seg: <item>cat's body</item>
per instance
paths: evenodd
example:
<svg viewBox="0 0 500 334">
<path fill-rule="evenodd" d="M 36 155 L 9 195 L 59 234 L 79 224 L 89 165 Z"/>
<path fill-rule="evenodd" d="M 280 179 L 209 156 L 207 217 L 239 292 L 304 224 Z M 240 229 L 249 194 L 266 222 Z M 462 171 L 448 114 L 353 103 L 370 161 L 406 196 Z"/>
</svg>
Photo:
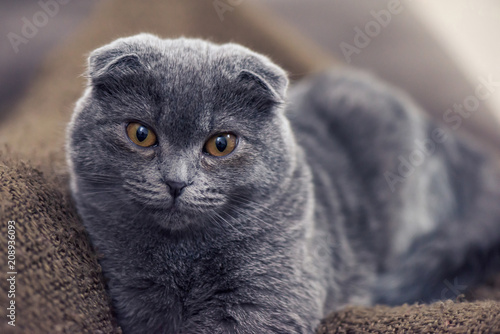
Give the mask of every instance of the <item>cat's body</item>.
<svg viewBox="0 0 500 334">
<path fill-rule="evenodd" d="M 325 313 L 347 304 L 369 304 L 379 299 L 389 303 L 436 298 L 436 289 L 425 289 L 429 284 L 438 286 L 448 273 L 461 268 L 467 251 L 475 247 L 490 248 L 500 240 L 499 209 L 487 200 L 499 200 L 498 183 L 478 155 L 451 137 L 442 143 L 405 177 L 399 176 L 400 156 L 407 158 L 416 150 L 415 139 L 425 141 L 434 129 L 410 103 L 368 77 L 347 74 L 327 74 L 294 87 L 286 98 L 287 78 L 282 70 L 265 58 L 236 45 L 217 46 L 200 40 L 161 40 L 147 34 L 119 40 L 92 53 L 89 62 L 90 87 L 79 102 L 69 129 L 68 155 L 74 198 L 93 243 L 102 257 L 101 262 L 120 325 L 126 333 L 310 333 Z M 223 158 L 207 155 L 202 146 L 214 134 L 228 132 L 239 137 L 235 150 Z M 142 148 L 128 140 L 126 130 L 132 121 L 148 125 L 156 134 L 157 146 Z M 455 219 L 461 227 L 470 216 L 482 217 L 474 235 L 457 239 L 449 226 Z M 440 235 L 442 243 L 425 244 L 430 235 Z M 172 184 L 183 183 L 183 192 L 174 196 Z M 469 206 L 456 210 L 470 190 Z M 446 265 L 450 255 L 456 263 Z M 466 179 L 457 186 L 456 177 Z"/>
</svg>

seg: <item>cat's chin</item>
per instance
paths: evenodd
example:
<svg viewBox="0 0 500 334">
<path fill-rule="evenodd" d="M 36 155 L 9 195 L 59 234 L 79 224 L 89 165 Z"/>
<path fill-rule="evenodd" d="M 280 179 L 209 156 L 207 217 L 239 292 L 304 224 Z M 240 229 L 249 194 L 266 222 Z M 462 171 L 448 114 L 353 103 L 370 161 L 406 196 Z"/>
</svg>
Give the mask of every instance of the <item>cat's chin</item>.
<svg viewBox="0 0 500 334">
<path fill-rule="evenodd" d="M 190 230 L 199 225 L 200 217 L 200 213 L 191 212 L 187 210 L 182 210 L 177 207 L 171 207 L 164 210 L 159 211 L 155 212 L 152 216 L 154 222 L 162 228 L 166 230 L 175 231 Z"/>
</svg>

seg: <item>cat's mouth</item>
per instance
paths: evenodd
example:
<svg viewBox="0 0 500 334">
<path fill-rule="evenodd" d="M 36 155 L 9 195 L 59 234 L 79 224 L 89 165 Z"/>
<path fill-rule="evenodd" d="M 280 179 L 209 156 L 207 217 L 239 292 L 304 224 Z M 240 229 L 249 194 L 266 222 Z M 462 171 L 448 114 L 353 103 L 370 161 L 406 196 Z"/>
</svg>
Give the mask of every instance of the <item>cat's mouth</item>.
<svg viewBox="0 0 500 334">
<path fill-rule="evenodd" d="M 195 224 L 201 226 L 205 222 L 209 223 L 214 220 L 219 210 L 226 202 L 226 197 L 219 195 L 203 196 L 194 194 L 188 189 L 182 193 L 175 196 L 166 192 L 156 192 L 154 197 L 153 195 L 141 193 L 135 196 L 130 197 L 137 206 L 137 211 L 140 211 L 143 218 L 155 223 L 168 230 L 181 230 L 188 227 L 192 228 Z"/>
<path fill-rule="evenodd" d="M 174 225 L 178 228 L 182 225 L 190 224 L 193 219 L 200 215 L 200 210 L 186 200 L 179 197 L 171 197 L 169 198 L 165 198 L 161 201 L 149 202 L 144 202 L 140 203 L 143 213 L 150 214 L 153 216 L 153 220 L 161 222 L 166 227 L 172 228 L 171 224 Z"/>
<path fill-rule="evenodd" d="M 172 201 L 162 210 L 156 212 L 156 216 L 155 221 L 159 223 L 161 227 L 171 230 L 180 230 L 184 229 L 188 226 L 199 220 L 200 213 L 181 206 L 178 201 Z"/>
<path fill-rule="evenodd" d="M 182 204 L 178 203 L 181 201 L 177 198 L 179 197 L 173 197 L 166 206 L 166 210 L 172 212 L 181 212 L 182 210 L 181 208 Z"/>
<path fill-rule="evenodd" d="M 184 203 L 178 198 L 166 198 L 162 200 L 155 202 L 144 202 L 140 204 L 143 206 L 152 209 L 156 212 L 160 212 L 165 215 L 172 214 L 184 214 L 182 213 L 189 214 L 189 206 Z"/>
</svg>

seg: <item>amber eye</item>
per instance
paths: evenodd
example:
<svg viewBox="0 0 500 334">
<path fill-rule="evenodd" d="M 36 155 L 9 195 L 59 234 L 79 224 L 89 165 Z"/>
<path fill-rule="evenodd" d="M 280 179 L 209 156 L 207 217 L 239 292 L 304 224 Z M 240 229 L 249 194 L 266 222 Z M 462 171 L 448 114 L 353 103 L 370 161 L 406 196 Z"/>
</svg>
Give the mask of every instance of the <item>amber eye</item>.
<svg viewBox="0 0 500 334">
<path fill-rule="evenodd" d="M 128 136 L 134 144 L 143 147 L 149 147 L 155 145 L 157 141 L 155 133 L 147 127 L 139 123 L 132 122 L 127 125 L 126 131 Z"/>
<path fill-rule="evenodd" d="M 235 148 L 237 143 L 237 138 L 235 135 L 228 133 L 222 133 L 214 136 L 209 139 L 205 144 L 204 148 L 205 152 L 211 155 L 220 157 L 225 156 L 232 152 Z"/>
</svg>

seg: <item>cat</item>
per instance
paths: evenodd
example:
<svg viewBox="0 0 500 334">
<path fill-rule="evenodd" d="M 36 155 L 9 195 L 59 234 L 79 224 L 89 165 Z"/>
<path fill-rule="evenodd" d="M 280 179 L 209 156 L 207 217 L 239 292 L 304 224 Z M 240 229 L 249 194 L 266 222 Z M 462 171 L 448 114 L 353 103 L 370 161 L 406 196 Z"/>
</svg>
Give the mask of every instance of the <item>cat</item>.
<svg viewBox="0 0 500 334">
<path fill-rule="evenodd" d="M 67 134 L 67 155 L 72 195 L 96 251 L 102 256 L 100 260 L 118 322 L 125 333 L 312 333 L 323 316 L 348 304 L 369 305 L 378 302 L 392 304 L 441 298 L 444 280 L 458 276 L 473 252 L 479 264 L 492 258 L 485 255 L 500 243 L 499 177 L 492 161 L 483 153 L 428 120 L 414 103 L 402 93 L 367 74 L 351 70 L 328 71 L 289 87 L 286 72 L 266 57 L 237 44 L 218 45 L 200 39 L 163 39 L 147 33 L 117 40 L 90 53 L 88 67 L 88 86 L 76 106 Z M 470 285 L 480 278 L 468 275 Z"/>
</svg>

